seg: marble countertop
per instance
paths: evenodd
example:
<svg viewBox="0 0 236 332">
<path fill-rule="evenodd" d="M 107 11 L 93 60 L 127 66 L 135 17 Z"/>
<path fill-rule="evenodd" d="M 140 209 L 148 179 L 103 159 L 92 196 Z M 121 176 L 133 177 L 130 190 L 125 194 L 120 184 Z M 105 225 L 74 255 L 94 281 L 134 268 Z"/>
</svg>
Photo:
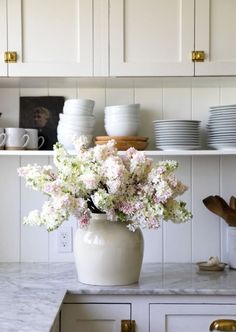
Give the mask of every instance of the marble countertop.
<svg viewBox="0 0 236 332">
<path fill-rule="evenodd" d="M 127 286 L 106 287 L 85 285 L 78 282 L 74 263 L 0 263 L 0 331 L 5 332 L 11 331 L 12 332 L 49 332 L 62 303 L 66 293 L 76 294 L 137 295 L 236 295 L 236 271 L 227 269 L 222 272 L 200 272 L 195 264 L 144 264 L 142 270 L 139 283 Z"/>
</svg>

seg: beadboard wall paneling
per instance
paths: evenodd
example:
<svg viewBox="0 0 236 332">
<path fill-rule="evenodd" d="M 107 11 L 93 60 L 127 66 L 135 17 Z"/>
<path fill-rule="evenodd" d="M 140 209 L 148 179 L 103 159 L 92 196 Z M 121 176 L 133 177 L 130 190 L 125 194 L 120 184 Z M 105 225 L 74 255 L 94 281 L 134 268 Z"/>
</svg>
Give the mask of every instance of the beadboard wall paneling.
<svg viewBox="0 0 236 332">
<path fill-rule="evenodd" d="M 207 148 L 207 132 L 206 127 L 209 115 L 209 111 L 208 110 L 209 106 L 218 105 L 220 102 L 220 90 L 221 89 L 212 87 L 210 88 L 193 88 L 192 91 L 192 111 L 191 118 L 195 120 L 200 120 L 201 145 L 203 148 Z"/>
<path fill-rule="evenodd" d="M 139 134 L 143 136 L 148 136 L 150 140 L 149 149 L 154 149 L 154 134 L 152 121 L 156 119 L 188 119 L 201 120 L 201 129 L 202 143 L 205 148 L 207 140 L 206 129 L 209 105 L 236 103 L 236 90 L 235 83 L 219 80 L 212 80 L 200 79 L 193 82 L 189 80 L 159 80 L 155 86 L 145 87 L 143 83 L 135 87 L 130 86 L 126 88 L 106 86 L 80 88 L 76 80 L 67 89 L 59 86 L 34 88 L 0 88 L 0 110 L 3 114 L 1 118 L 1 127 L 13 127 L 19 125 L 19 96 L 65 96 L 65 98 L 89 98 L 95 100 L 95 113 L 96 121 L 95 136 L 105 134 L 104 123 L 104 105 L 110 105 L 128 103 L 141 103 L 141 124 Z M 180 165 L 176 175 L 188 185 L 189 189 L 180 199 L 186 200 L 189 209 L 193 212 L 193 220 L 179 226 L 166 221 L 157 231 L 144 230 L 145 246 L 144 262 L 193 262 L 206 259 L 214 254 L 220 256 L 222 260 L 227 261 L 226 242 L 226 223 L 204 207 L 202 202 L 203 198 L 209 195 L 221 194 L 226 199 L 235 194 L 236 182 L 235 172 L 236 156 L 197 156 L 193 157 L 167 156 L 165 158 L 156 156 L 156 160 L 165 159 L 174 159 L 179 161 Z M 73 253 L 59 253 L 57 249 L 57 231 L 48 234 L 45 230 L 22 225 L 23 216 L 28 214 L 28 210 L 40 208 L 43 200 L 43 196 L 26 188 L 22 180 L 17 176 L 16 169 L 21 164 L 32 163 L 36 162 L 40 164 L 52 163 L 52 158 L 44 157 L 10 157 L 2 156 L 0 179 L 1 188 L 0 213 L 0 261 L 73 261 Z M 77 226 L 75 221 L 72 217 L 63 227 L 71 227 L 74 233 Z"/>
<path fill-rule="evenodd" d="M 207 259 L 211 256 L 221 256 L 220 247 L 220 223 L 219 218 L 207 209 L 202 202 L 202 199 L 210 195 L 220 194 L 220 157 L 216 156 L 207 157 L 203 156 L 193 157 L 192 184 L 192 210 L 193 214 L 192 227 L 192 261 L 202 261 Z"/>
<path fill-rule="evenodd" d="M 220 189 L 221 195 L 229 204 L 229 200 L 232 195 L 236 197 L 236 178 L 235 174 L 236 166 L 236 156 L 224 156 L 226 157 L 220 159 L 221 163 L 220 164 L 221 168 L 220 177 Z M 221 219 L 221 238 L 220 240 L 222 256 L 222 261 L 227 261 L 227 226 L 223 219 L 222 221 Z"/>
<path fill-rule="evenodd" d="M 0 113 L 2 113 L 0 120 L 1 122 L 1 127 L 5 128 L 8 127 L 17 127 L 19 122 L 19 93 L 20 93 L 19 89 L 14 88 L 8 89 L 10 88 L 1 88 L 0 91 Z"/>
<path fill-rule="evenodd" d="M 48 233 L 45 228 L 41 227 L 36 227 L 25 225 L 20 221 L 21 228 L 20 241 L 20 254 L 22 262 L 35 262 L 33 261 L 43 262 L 48 261 Z M 39 209 L 47 197 L 40 192 L 35 191 L 25 186 L 25 178 L 19 178 L 18 181 L 20 181 L 20 220 L 23 221 L 23 217 L 28 215 L 31 210 Z M 29 156 L 25 157 L 20 157 L 20 166 L 25 166 L 29 164 L 33 164 L 44 165 L 48 164 L 48 157 L 34 157 Z"/>
<path fill-rule="evenodd" d="M 191 92 L 192 92 L 191 88 L 163 88 L 163 118 L 166 119 L 184 119 L 188 120 L 191 119 Z"/>
<path fill-rule="evenodd" d="M 153 121 L 163 119 L 163 89 L 157 88 L 140 88 L 134 90 L 135 96 L 135 103 L 139 103 L 141 105 L 140 114 L 140 123 L 141 123 L 139 131 L 140 136 L 149 137 L 149 142 L 148 149 L 155 149 L 155 143 L 154 128 Z M 146 126 L 145 123 L 149 123 L 149 126 Z"/>
<path fill-rule="evenodd" d="M 20 260 L 20 216 L 20 189 L 18 176 L 16 170 L 20 166 L 20 161 L 18 157 L 8 157 L 2 156 L 0 166 L 1 166 L 0 179 L 1 188 L 0 195 L 0 262 L 14 262 Z"/>
</svg>

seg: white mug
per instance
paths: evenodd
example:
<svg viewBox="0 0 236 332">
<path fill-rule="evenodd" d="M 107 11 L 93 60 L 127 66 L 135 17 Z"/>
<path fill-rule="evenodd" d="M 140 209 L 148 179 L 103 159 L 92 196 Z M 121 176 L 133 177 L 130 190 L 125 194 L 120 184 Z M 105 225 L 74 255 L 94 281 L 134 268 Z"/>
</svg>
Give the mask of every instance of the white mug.
<svg viewBox="0 0 236 332">
<path fill-rule="evenodd" d="M 6 139 L 6 134 L 4 132 L 4 128 L 0 128 L 0 150 L 4 149 L 4 147 Z"/>
<path fill-rule="evenodd" d="M 26 147 L 27 150 L 37 150 L 41 148 L 45 141 L 44 137 L 42 136 L 38 136 L 38 129 L 26 128 L 25 130 L 26 132 L 29 136 L 29 141 Z"/>
<path fill-rule="evenodd" d="M 23 128 L 5 128 L 6 137 L 5 148 L 7 150 L 20 150 L 24 149 L 27 145 L 29 141 L 29 136 Z"/>
</svg>

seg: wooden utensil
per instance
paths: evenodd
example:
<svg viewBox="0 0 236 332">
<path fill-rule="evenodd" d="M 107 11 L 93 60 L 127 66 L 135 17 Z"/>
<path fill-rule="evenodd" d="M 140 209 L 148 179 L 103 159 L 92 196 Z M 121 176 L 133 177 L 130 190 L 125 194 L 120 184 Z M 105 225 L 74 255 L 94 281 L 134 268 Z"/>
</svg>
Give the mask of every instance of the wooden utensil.
<svg viewBox="0 0 236 332">
<path fill-rule="evenodd" d="M 204 205 L 212 212 L 224 219 L 230 227 L 231 226 L 236 227 L 236 210 L 232 209 L 225 201 L 223 198 L 217 195 L 213 196 L 209 196 L 204 199 L 203 200 Z"/>
<path fill-rule="evenodd" d="M 236 200 L 235 196 L 231 196 L 229 204 L 232 209 L 236 210 Z"/>
<path fill-rule="evenodd" d="M 224 212 L 222 206 L 215 196 L 209 196 L 204 199 L 203 200 L 204 205 L 212 212 L 219 216 L 223 218 L 224 214 Z"/>
</svg>

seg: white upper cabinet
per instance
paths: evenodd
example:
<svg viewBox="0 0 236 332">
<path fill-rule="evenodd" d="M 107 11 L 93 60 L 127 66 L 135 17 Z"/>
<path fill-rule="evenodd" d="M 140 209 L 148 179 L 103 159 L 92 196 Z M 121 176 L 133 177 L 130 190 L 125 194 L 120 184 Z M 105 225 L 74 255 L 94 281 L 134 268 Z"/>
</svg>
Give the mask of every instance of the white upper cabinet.
<svg viewBox="0 0 236 332">
<path fill-rule="evenodd" d="M 191 58 L 191 54 L 194 49 L 194 0 L 110 0 L 110 76 L 193 76 L 194 72 L 194 64 Z"/>
<path fill-rule="evenodd" d="M 9 76 L 93 76 L 93 0 L 10 0 L 7 5 L 8 15 L 8 51 L 12 51 L 17 53 L 17 62 L 8 64 Z M 0 47 L 1 48 L 2 38 L 1 36 Z"/>
<path fill-rule="evenodd" d="M 236 0 L 196 0 L 196 17 L 195 40 L 195 46 L 196 50 L 203 50 L 207 56 L 204 62 L 195 62 L 195 76 L 205 75 L 203 76 L 212 75 L 236 75 L 236 21 L 235 17 L 236 13 Z"/>
<path fill-rule="evenodd" d="M 0 29 L 1 33 L 0 44 L 0 76 L 49 76 L 73 77 L 88 76 L 199 76 L 236 75 L 236 0 L 0 0 Z M 17 56 L 17 62 L 5 64 L 4 59 L 5 51 L 16 52 Z M 192 62 L 192 51 L 204 51 L 206 60 L 199 62 Z"/>
<path fill-rule="evenodd" d="M 1 54 L 0 61 L 0 76 L 7 76 L 7 65 L 4 61 L 4 54 L 6 50 L 7 52 L 7 27 L 6 4 L 6 0 L 0 0 L 0 29 L 1 33 L 0 44 L 0 56 Z"/>
</svg>

